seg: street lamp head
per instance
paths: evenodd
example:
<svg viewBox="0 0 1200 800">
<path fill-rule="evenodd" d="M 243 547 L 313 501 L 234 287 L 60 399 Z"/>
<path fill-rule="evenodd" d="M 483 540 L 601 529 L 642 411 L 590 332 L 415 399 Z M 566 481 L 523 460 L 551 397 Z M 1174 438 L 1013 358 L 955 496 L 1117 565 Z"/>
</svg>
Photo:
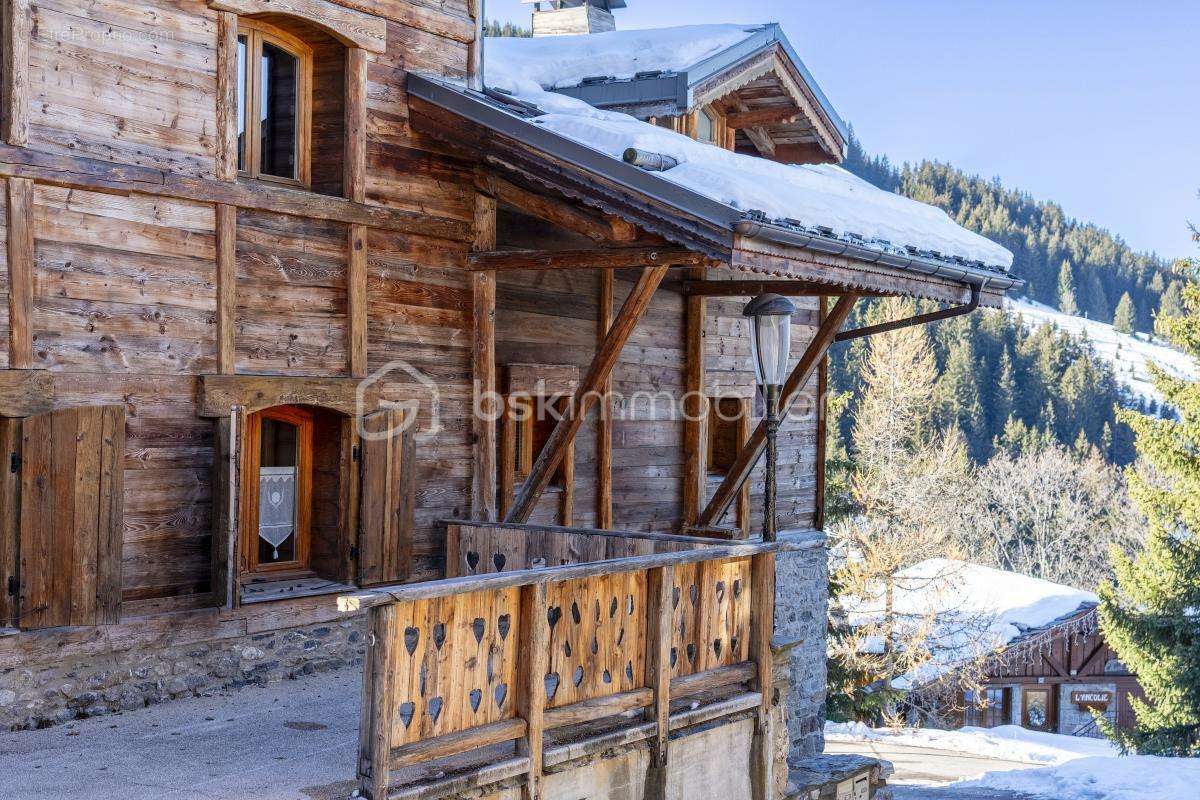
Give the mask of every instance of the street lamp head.
<svg viewBox="0 0 1200 800">
<path fill-rule="evenodd" d="M 743 311 L 744 316 L 751 318 L 751 340 L 756 380 L 762 387 L 783 385 L 787 374 L 791 343 L 790 330 L 791 317 L 796 311 L 794 304 L 784 296 L 768 293 L 757 296 L 748 303 Z"/>
</svg>

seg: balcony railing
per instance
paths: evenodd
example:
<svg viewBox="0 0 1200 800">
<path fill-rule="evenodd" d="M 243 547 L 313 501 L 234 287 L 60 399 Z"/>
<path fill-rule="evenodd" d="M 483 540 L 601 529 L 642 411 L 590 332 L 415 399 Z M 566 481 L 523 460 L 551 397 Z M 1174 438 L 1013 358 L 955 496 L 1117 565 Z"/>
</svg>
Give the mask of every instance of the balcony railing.
<svg viewBox="0 0 1200 800">
<path fill-rule="evenodd" d="M 727 543 L 699 538 L 517 525 L 450 522 L 447 531 L 446 579 L 364 592 L 342 598 L 344 610 L 370 609 L 358 773 L 361 792 L 369 798 L 438 797 L 492 784 L 525 784 L 530 797 L 540 797 L 543 772 L 612 746 L 649 740 L 652 768 L 663 781 L 671 732 L 738 715 L 756 718 L 757 768 L 752 767 L 758 797 L 770 783 L 770 747 L 764 744 L 772 692 L 770 642 L 774 605 L 774 557 L 783 545 L 763 542 Z"/>
</svg>

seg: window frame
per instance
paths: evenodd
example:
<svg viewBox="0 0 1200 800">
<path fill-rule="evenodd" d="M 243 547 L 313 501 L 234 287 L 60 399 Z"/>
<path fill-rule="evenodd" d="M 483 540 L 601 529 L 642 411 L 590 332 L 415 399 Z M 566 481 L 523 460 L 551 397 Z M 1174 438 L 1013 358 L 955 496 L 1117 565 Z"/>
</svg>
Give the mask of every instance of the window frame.
<svg viewBox="0 0 1200 800">
<path fill-rule="evenodd" d="M 314 464 L 313 438 L 314 414 L 296 406 L 282 405 L 270 407 L 248 415 L 246 429 L 240 496 L 246 500 L 240 503 L 241 528 L 244 533 L 241 537 L 243 568 L 241 577 L 270 576 L 273 580 L 288 577 L 303 577 L 313 574 L 311 563 L 311 539 L 312 483 Z M 261 565 L 258 560 L 259 477 L 262 423 L 266 418 L 294 425 L 298 428 L 295 551 L 295 560 Z"/>
<path fill-rule="evenodd" d="M 245 87 L 245 109 L 234 109 L 235 119 L 244 124 L 246 133 L 245 166 L 237 168 L 237 174 L 241 178 L 307 189 L 311 187 L 311 158 L 313 50 L 304 40 L 274 26 L 250 19 L 238 17 L 234 48 L 246 38 L 246 58 L 239 78 Z M 299 64 L 296 111 L 296 178 L 265 174 L 261 170 L 261 68 L 262 46 L 265 41 L 295 56 Z M 236 147 L 233 156 L 236 164 L 237 155 Z M 236 66 L 237 56 L 235 51 L 234 62 Z"/>
</svg>

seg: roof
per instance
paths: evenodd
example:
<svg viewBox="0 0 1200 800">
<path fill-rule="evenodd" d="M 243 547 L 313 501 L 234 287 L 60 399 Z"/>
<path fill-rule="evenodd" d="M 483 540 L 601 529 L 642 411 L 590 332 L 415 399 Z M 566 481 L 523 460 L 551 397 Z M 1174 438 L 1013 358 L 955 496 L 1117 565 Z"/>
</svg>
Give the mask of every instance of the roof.
<svg viewBox="0 0 1200 800">
<path fill-rule="evenodd" d="M 713 257 L 727 260 L 735 237 L 850 258 L 855 261 L 970 284 L 988 283 L 990 290 L 1001 292 L 1021 282 L 1007 274 L 1012 254 L 992 241 L 962 228 L 938 209 L 883 191 L 832 165 L 785 165 L 720 149 L 624 115 L 597 110 L 575 99 L 548 93 L 533 84 L 514 85 L 515 93 L 477 93 L 447 79 L 412 74 L 408 82 L 409 93 L 464 118 L 697 219 L 708 234 Z M 678 160 L 680 165 L 663 172 L 650 172 L 623 162 L 620 155 L 630 146 L 655 148 Z M 691 238 L 665 235 L 696 250 Z"/>
<path fill-rule="evenodd" d="M 485 69 L 537 83 L 545 89 L 575 97 L 599 108 L 617 108 L 639 116 L 683 114 L 712 99 L 704 89 L 739 65 L 775 50 L 781 51 L 819 109 L 819 114 L 840 140 L 835 144 L 839 161 L 849 136 L 847 127 L 777 23 L 747 25 L 711 24 L 639 30 L 624 30 L 584 35 L 526 38 L 498 37 L 487 40 Z M 718 81 L 720 94 L 737 89 L 741 84 Z M 747 73 L 741 80 L 750 81 L 759 73 Z"/>
<path fill-rule="evenodd" d="M 893 607 L 896 614 L 919 621 L 931 616 L 936 619 L 930 634 L 940 655 L 916 676 L 919 681 L 929 679 L 961 660 L 1002 648 L 1040 632 L 1068 622 L 1095 606 L 1099 599 L 1094 593 L 1022 574 L 953 559 L 935 558 L 920 562 L 897 572 L 893 588 Z M 882 587 L 878 596 L 862 598 L 843 598 L 842 603 L 852 626 L 882 615 Z"/>
</svg>

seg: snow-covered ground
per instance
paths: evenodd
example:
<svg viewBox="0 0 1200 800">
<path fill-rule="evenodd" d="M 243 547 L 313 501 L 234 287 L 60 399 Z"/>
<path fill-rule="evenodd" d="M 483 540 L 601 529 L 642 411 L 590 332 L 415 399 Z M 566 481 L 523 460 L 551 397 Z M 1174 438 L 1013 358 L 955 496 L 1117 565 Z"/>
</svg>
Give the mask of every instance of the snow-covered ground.
<svg viewBox="0 0 1200 800">
<path fill-rule="evenodd" d="M 1200 377 L 1200 370 L 1194 360 L 1160 340 L 1144 334 L 1129 335 L 1116 331 L 1112 325 L 1067 314 L 1023 297 L 1006 301 L 1006 308 L 1020 315 L 1032 326 L 1051 324 L 1076 337 L 1086 336 L 1100 357 L 1112 364 L 1117 378 L 1136 396 L 1161 402 L 1163 398 L 1152 385 L 1147 364 L 1152 361 L 1174 376 L 1192 378 Z"/>
<path fill-rule="evenodd" d="M 1054 800 L 1158 800 L 1200 797 L 1200 759 L 1164 758 L 1149 756 L 1122 756 L 1106 741 L 1030 731 L 1013 725 L 989 729 L 968 727 L 955 731 L 920 729 L 871 729 L 859 723 L 826 723 L 826 740 L 841 742 L 882 742 L 1043 765 L 1039 768 L 988 772 L 977 778 L 956 783 L 954 787 L 1006 790 Z"/>
</svg>

